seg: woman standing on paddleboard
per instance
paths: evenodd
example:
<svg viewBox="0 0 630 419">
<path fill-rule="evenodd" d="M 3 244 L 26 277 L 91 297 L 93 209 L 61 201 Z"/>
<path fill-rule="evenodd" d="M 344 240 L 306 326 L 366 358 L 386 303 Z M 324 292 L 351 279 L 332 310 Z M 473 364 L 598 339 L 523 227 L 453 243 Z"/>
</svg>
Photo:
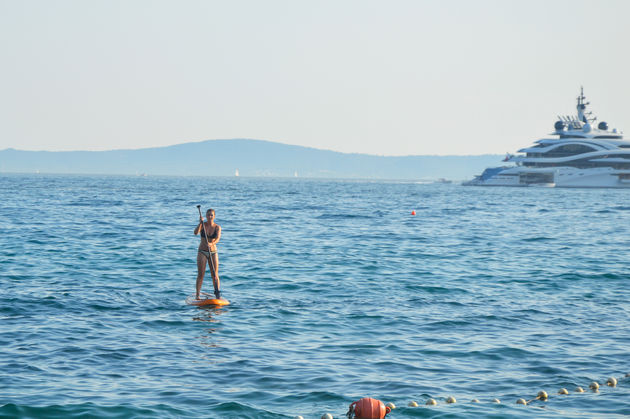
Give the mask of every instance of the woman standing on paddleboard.
<svg viewBox="0 0 630 419">
<path fill-rule="evenodd" d="M 201 240 L 198 248 L 197 261 L 197 265 L 198 271 L 196 283 L 196 299 L 200 300 L 200 295 L 206 268 L 206 264 L 210 265 L 211 275 L 213 280 L 214 294 L 217 299 L 221 299 L 220 286 L 220 281 L 218 273 L 219 263 L 217 249 L 216 245 L 219 241 L 221 236 L 221 227 L 214 222 L 215 217 L 215 213 L 214 209 L 208 209 L 206 213 L 207 220 L 205 223 L 200 213 L 200 222 L 194 231 L 194 235 L 201 234 Z"/>
</svg>

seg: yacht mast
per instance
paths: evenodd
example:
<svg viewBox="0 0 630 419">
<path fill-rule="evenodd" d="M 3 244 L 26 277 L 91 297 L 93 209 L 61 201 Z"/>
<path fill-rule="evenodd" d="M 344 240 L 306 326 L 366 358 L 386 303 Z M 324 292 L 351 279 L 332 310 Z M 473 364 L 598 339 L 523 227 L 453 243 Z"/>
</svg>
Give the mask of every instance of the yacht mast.
<svg viewBox="0 0 630 419">
<path fill-rule="evenodd" d="M 591 115 L 590 114 L 585 112 L 586 106 L 590 104 L 590 102 L 585 102 L 585 97 L 583 93 L 583 86 L 581 86 L 581 90 L 580 95 L 577 99 L 577 104 L 578 120 L 584 123 L 589 123 L 589 121 L 587 117 L 587 115 Z"/>
</svg>

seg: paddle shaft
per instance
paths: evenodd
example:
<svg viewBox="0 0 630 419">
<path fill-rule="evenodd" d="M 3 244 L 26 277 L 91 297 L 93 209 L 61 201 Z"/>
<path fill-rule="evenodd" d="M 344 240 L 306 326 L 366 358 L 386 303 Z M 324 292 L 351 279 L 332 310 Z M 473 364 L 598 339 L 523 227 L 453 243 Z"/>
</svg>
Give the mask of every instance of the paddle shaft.
<svg viewBox="0 0 630 419">
<path fill-rule="evenodd" d="M 205 223 L 204 223 L 200 208 L 201 206 L 202 205 L 197 205 L 201 221 L 202 229 L 203 227 L 204 234 L 208 249 L 209 256 L 208 257 L 209 262 L 212 272 L 212 273 L 213 278 L 216 274 L 214 268 L 211 251 L 208 239 L 208 236 L 205 227 Z"/>
</svg>

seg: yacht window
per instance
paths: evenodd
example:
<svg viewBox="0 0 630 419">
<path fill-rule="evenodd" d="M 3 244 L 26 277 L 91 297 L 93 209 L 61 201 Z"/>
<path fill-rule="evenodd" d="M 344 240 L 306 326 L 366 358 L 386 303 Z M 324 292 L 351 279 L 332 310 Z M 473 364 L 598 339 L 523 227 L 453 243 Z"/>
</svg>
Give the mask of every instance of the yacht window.
<svg viewBox="0 0 630 419">
<path fill-rule="evenodd" d="M 567 144 L 558 147 L 550 151 L 545 154 L 546 157 L 564 157 L 576 155 L 590 152 L 597 151 L 596 149 L 585 145 L 579 144 Z"/>
<path fill-rule="evenodd" d="M 542 153 L 528 153 L 527 152 L 526 157 L 537 158 L 541 157 L 542 155 Z"/>
<path fill-rule="evenodd" d="M 554 177 L 553 173 L 521 173 L 519 177 L 519 184 L 539 184 L 554 183 Z"/>
<path fill-rule="evenodd" d="M 630 159 L 626 162 L 611 162 L 603 160 L 603 161 L 596 159 L 584 158 L 586 159 L 578 159 L 560 163 L 548 162 L 525 162 L 522 164 L 526 167 L 545 168 L 563 166 L 567 166 L 582 169 L 587 169 L 599 167 L 609 167 L 616 169 L 630 170 Z M 609 157 L 616 157 L 612 155 Z"/>
</svg>

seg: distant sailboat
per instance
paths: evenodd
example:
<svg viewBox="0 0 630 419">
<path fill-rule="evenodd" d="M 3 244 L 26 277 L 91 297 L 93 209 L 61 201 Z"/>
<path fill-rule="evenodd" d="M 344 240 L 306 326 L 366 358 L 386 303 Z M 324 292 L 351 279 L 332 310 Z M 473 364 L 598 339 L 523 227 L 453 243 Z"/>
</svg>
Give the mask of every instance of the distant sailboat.
<svg viewBox="0 0 630 419">
<path fill-rule="evenodd" d="M 298 178 L 296 177 L 298 177 L 298 173 L 296 170 L 294 173 L 294 177 Z"/>
<path fill-rule="evenodd" d="M 235 171 L 235 176 L 237 177 L 241 176 L 239 175 L 239 171 L 237 168 Z"/>
</svg>

